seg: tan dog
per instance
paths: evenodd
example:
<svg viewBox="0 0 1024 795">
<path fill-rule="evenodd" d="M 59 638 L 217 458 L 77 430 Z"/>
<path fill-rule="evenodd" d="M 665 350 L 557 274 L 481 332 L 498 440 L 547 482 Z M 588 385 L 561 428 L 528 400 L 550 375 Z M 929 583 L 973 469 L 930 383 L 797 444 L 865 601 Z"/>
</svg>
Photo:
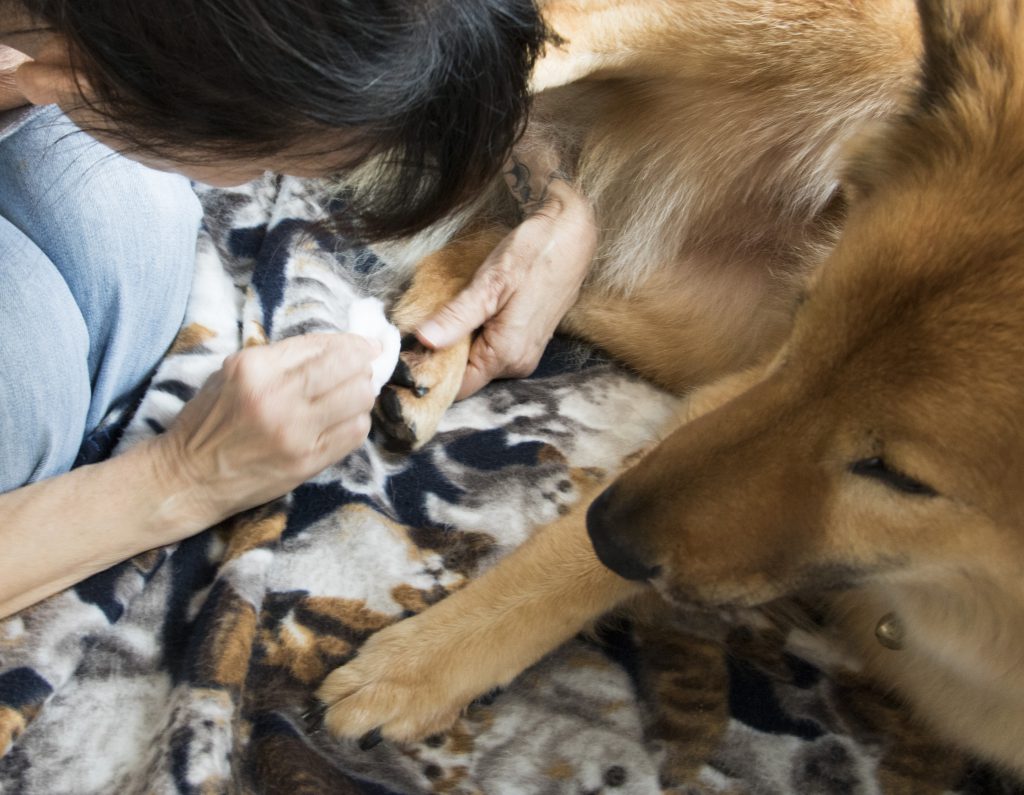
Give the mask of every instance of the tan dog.
<svg viewBox="0 0 1024 795">
<path fill-rule="evenodd" d="M 913 0 L 780 0 L 548 0 L 541 4 L 550 27 L 563 38 L 539 64 L 533 81 L 538 93 L 523 149 L 556 149 L 579 190 L 592 201 L 602 234 L 590 279 L 562 325 L 563 331 L 595 341 L 660 384 L 679 393 L 751 363 L 780 344 L 788 327 L 797 283 L 832 244 L 842 207 L 838 178 L 843 145 L 867 121 L 886 117 L 898 108 L 916 79 L 920 40 Z M 509 229 L 489 219 L 508 215 L 509 195 L 503 183 L 454 244 L 417 264 L 415 282 L 391 315 L 398 327 L 412 329 L 461 287 Z M 460 385 L 469 342 L 437 355 L 406 354 L 416 386 L 388 390 L 376 417 L 395 439 L 416 448 L 431 436 Z M 657 338 L 673 340 L 670 346 L 651 347 Z"/>
<path fill-rule="evenodd" d="M 372 637 L 354 661 L 330 675 L 318 694 L 329 706 L 326 725 L 338 735 L 358 736 L 379 726 L 385 738 L 410 739 L 444 729 L 471 698 L 507 681 L 601 614 L 652 586 L 672 603 L 751 608 L 796 592 L 820 591 L 834 604 L 841 637 L 880 681 L 900 692 L 932 726 L 954 742 L 1024 775 L 1024 275 L 1024 6 L 1017 0 L 919 0 L 924 38 L 924 78 L 916 99 L 894 113 L 915 69 L 918 19 L 906 2 L 715 2 L 598 4 L 582 29 L 581 4 L 548 9 L 570 43 L 569 73 L 593 75 L 561 91 L 628 93 L 632 78 L 652 81 L 653 113 L 673 103 L 679 149 L 612 158 L 608 185 L 642 172 L 640 161 L 652 156 L 658 177 L 677 159 L 685 165 L 663 184 L 619 196 L 587 169 L 593 152 L 610 152 L 619 133 L 632 154 L 643 126 L 636 106 L 614 119 L 595 149 L 584 135 L 580 183 L 597 198 L 599 217 L 629 218 L 626 202 L 639 201 L 635 220 L 657 214 L 656 244 L 615 230 L 603 248 L 616 289 L 631 281 L 615 259 L 616 243 L 666 253 L 664 261 L 640 255 L 627 326 L 602 320 L 602 310 L 623 304 L 611 290 L 586 295 L 566 325 L 607 345 L 647 374 L 677 389 L 745 362 L 787 331 L 782 307 L 793 280 L 770 281 L 764 262 L 793 275 L 817 263 L 807 244 L 825 245 L 839 148 L 850 151 L 845 182 L 851 200 L 841 237 L 802 295 L 788 339 L 770 361 L 701 390 L 681 405 L 679 429 L 592 503 L 544 529 L 494 569 L 445 601 Z M 598 100 L 590 131 L 619 111 L 618 96 Z M 670 325 L 683 341 L 665 356 L 649 349 Z M 616 8 L 639 27 L 617 29 L 614 47 L 602 48 L 601 32 L 615 30 Z M 849 142 L 848 133 L 879 114 L 893 117 Z M 755 332 L 724 304 L 735 290 Z M 654 137 L 672 128 L 667 115 L 649 129 Z M 722 346 L 718 334 L 740 342 Z"/>
</svg>

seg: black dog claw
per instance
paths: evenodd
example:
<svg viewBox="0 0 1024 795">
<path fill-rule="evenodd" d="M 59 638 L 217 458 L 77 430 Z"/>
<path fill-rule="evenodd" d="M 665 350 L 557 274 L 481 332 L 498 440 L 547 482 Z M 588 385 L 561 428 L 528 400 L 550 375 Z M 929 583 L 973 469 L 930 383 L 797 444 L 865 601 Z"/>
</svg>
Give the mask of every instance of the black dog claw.
<svg viewBox="0 0 1024 795">
<path fill-rule="evenodd" d="M 402 423 L 403 419 L 401 403 L 396 392 L 393 390 L 385 388 L 380 395 L 379 402 L 380 407 L 385 417 L 390 421 L 394 423 Z"/>
<path fill-rule="evenodd" d="M 495 688 L 479 697 L 472 702 L 473 706 L 491 706 L 504 689 L 500 688 Z"/>
<path fill-rule="evenodd" d="M 361 751 L 368 751 L 380 744 L 383 738 L 380 726 L 363 735 L 358 741 L 358 746 Z"/>
<path fill-rule="evenodd" d="M 390 381 L 393 384 L 410 389 L 416 389 L 417 385 L 410 368 L 404 360 L 399 359 L 394 371 L 391 376 Z"/>
<path fill-rule="evenodd" d="M 320 731 L 323 727 L 323 720 L 327 710 L 327 705 L 319 700 L 315 700 L 310 705 L 308 709 L 301 715 L 307 734 L 314 734 Z"/>
</svg>

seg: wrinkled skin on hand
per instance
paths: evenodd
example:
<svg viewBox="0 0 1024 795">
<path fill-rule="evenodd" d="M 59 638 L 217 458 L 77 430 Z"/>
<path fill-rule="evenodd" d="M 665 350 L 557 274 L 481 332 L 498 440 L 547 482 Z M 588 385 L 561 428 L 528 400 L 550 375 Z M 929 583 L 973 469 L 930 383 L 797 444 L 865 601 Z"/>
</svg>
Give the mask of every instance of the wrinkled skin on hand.
<svg viewBox="0 0 1024 795">
<path fill-rule="evenodd" d="M 294 337 L 271 345 L 251 347 L 230 356 L 186 406 L 163 439 L 166 477 L 181 483 L 181 491 L 191 503 L 181 508 L 216 520 L 283 495 L 360 446 L 368 435 L 375 392 L 371 382 L 372 361 L 380 351 L 380 344 L 352 334 L 313 334 Z"/>
<path fill-rule="evenodd" d="M 522 377 L 532 374 L 559 322 L 577 299 L 598 243 L 592 206 L 565 181 L 553 177 L 534 201 L 537 192 L 521 174 L 518 180 L 520 195 L 530 200 L 522 205 L 530 213 L 493 251 L 464 290 L 416 330 L 421 342 L 432 349 L 444 348 L 479 329 L 470 350 L 468 366 L 457 399 L 471 395 L 495 378 Z"/>
</svg>

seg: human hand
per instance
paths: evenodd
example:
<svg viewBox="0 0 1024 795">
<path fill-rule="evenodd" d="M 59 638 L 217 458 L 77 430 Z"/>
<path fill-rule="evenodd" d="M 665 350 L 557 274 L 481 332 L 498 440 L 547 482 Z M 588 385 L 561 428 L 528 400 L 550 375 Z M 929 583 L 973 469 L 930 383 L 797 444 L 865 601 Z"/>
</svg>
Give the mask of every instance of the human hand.
<svg viewBox="0 0 1024 795">
<path fill-rule="evenodd" d="M 372 361 L 381 351 L 380 343 L 353 334 L 309 334 L 268 345 L 247 348 L 227 358 L 221 369 L 210 377 L 196 396 L 187 403 L 171 429 L 156 441 L 161 442 L 163 478 L 178 496 L 177 512 L 186 514 L 205 527 L 237 512 L 281 496 L 361 445 L 370 431 L 370 413 L 376 394 L 371 384 Z"/>
<path fill-rule="evenodd" d="M 498 246 L 483 263 L 468 286 L 416 330 L 421 343 L 432 349 L 448 347 L 479 328 L 479 333 L 471 346 L 467 369 L 456 400 L 469 396 L 497 377 L 525 377 L 534 371 L 559 322 L 576 300 L 594 254 L 598 237 L 591 205 L 567 183 L 557 179 L 548 183 L 543 201 Z"/>
</svg>

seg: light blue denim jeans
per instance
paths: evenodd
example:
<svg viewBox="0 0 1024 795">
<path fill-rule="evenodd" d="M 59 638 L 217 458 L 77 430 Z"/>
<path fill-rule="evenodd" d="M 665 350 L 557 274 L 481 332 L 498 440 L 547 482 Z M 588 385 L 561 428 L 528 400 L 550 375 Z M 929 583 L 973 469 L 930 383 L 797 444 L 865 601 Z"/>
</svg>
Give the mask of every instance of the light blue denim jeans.
<svg viewBox="0 0 1024 795">
<path fill-rule="evenodd" d="M 86 435 L 94 429 L 113 404 L 140 384 L 164 354 L 180 326 L 190 288 L 200 214 L 198 201 L 184 178 L 147 169 L 113 153 L 81 132 L 54 108 L 47 108 L 0 139 L 0 493 L 69 470 Z"/>
</svg>

